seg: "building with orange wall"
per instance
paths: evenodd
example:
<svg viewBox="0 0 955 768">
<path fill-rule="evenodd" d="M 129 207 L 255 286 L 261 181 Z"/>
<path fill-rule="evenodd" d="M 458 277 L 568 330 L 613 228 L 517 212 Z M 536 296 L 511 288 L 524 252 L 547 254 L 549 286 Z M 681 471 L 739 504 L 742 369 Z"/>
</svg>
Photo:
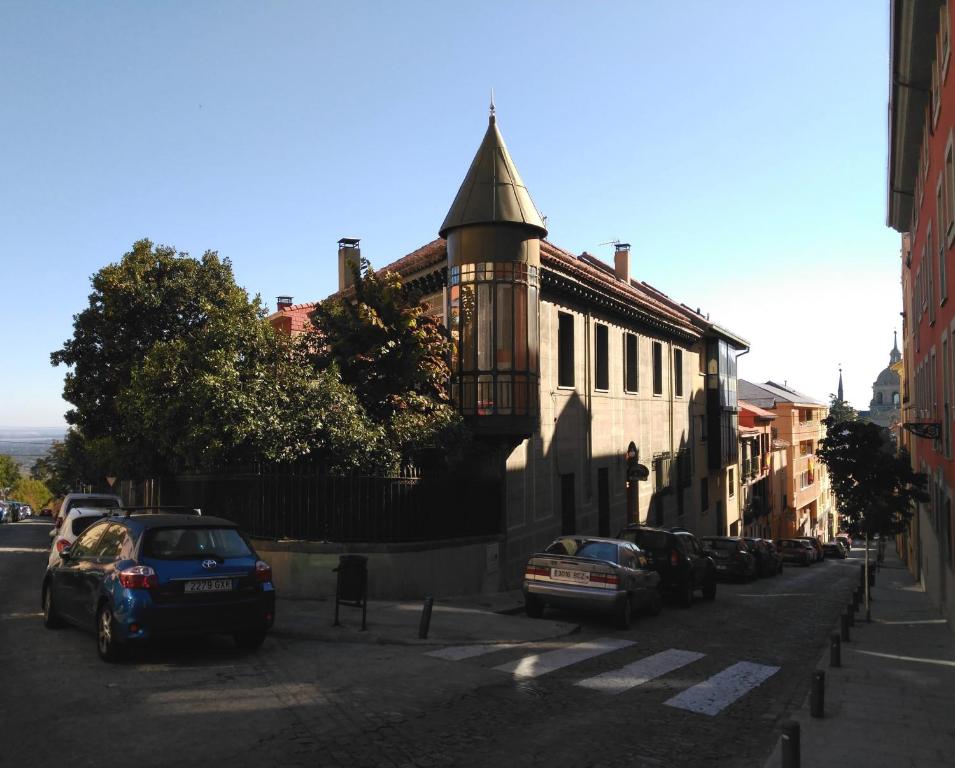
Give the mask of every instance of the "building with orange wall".
<svg viewBox="0 0 955 768">
<path fill-rule="evenodd" d="M 774 538 L 786 538 L 794 536 L 816 536 L 828 541 L 834 534 L 836 525 L 833 501 L 824 467 L 816 456 L 816 448 L 825 435 L 825 427 L 822 422 L 828 411 L 827 406 L 787 386 L 771 382 L 756 384 L 739 379 L 739 399 L 775 414 L 776 418 L 771 427 L 772 437 L 780 441 L 779 448 L 786 458 L 780 457 L 779 492 L 777 521 L 773 531 Z"/>
<path fill-rule="evenodd" d="M 740 511 L 743 523 L 743 535 L 766 538 L 783 538 L 787 530 L 784 524 L 786 509 L 782 501 L 787 497 L 786 488 L 787 450 L 789 443 L 776 436 L 777 414 L 740 399 L 739 425 L 740 445 L 739 455 Z"/>
<path fill-rule="evenodd" d="M 955 478 L 952 444 L 952 421 L 955 416 L 955 297 L 950 297 L 952 251 L 955 246 L 955 77 L 951 51 L 953 3 L 948 0 L 891 0 L 890 37 L 888 177 L 887 224 L 902 234 L 903 341 L 902 358 L 902 422 L 914 429 L 899 442 L 909 449 L 913 468 L 928 475 L 929 502 L 919 505 L 904 549 L 912 570 L 949 619 L 955 615 L 955 534 L 952 523 L 952 500 Z"/>
</svg>

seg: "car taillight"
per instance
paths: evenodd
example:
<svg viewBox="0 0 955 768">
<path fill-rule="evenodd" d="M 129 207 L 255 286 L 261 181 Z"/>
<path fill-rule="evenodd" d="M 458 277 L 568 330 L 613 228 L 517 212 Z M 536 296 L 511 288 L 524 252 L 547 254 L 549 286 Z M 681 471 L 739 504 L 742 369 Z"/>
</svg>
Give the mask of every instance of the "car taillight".
<svg viewBox="0 0 955 768">
<path fill-rule="evenodd" d="M 549 567 L 533 565 L 527 565 L 525 569 L 525 578 L 532 578 L 538 576 L 550 576 L 550 569 Z"/>
<path fill-rule="evenodd" d="M 670 557 L 670 565 L 675 567 L 680 564 L 680 557 L 679 553 L 675 550 L 671 550 Z"/>
<path fill-rule="evenodd" d="M 590 578 L 590 583 L 601 583 L 615 586 L 619 585 L 619 578 L 617 574 L 613 574 L 591 573 Z"/>
<path fill-rule="evenodd" d="M 158 576 L 152 568 L 148 566 L 134 566 L 118 572 L 118 577 L 122 586 L 128 588 L 151 589 L 159 586 Z"/>
<path fill-rule="evenodd" d="M 261 583 L 272 582 L 272 570 L 270 565 L 264 561 L 260 560 L 255 563 L 255 576 L 257 581 Z"/>
<path fill-rule="evenodd" d="M 64 538 L 59 538 L 56 540 L 55 547 L 57 553 L 63 553 L 61 552 L 71 544 Z"/>
</svg>

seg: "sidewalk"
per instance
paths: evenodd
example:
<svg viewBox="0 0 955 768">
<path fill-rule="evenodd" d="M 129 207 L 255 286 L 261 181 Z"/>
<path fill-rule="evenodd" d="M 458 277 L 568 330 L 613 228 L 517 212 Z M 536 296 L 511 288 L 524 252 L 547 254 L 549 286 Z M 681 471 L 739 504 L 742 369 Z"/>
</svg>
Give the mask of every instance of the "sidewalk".
<svg viewBox="0 0 955 768">
<path fill-rule="evenodd" d="M 340 626 L 334 627 L 335 597 L 322 600 L 301 600 L 279 599 L 276 609 L 275 635 L 328 642 L 405 644 L 412 645 L 449 645 L 522 643 L 562 637 L 578 631 L 579 625 L 565 622 L 528 619 L 524 613 L 521 590 L 435 600 L 426 640 L 418 638 L 424 601 L 368 601 L 366 631 L 361 631 L 362 608 L 341 605 L 339 609 Z"/>
<path fill-rule="evenodd" d="M 864 606 L 856 613 L 855 626 L 850 629 L 850 642 L 842 643 L 840 668 L 830 668 L 828 646 L 817 667 L 825 671 L 825 718 L 810 718 L 808 697 L 802 709 L 791 717 L 801 726 L 801 765 L 817 767 L 864 768 L 908 766 L 915 768 L 941 768 L 955 766 L 955 636 L 946 621 L 940 618 L 921 588 L 906 569 L 890 544 L 872 590 L 871 623 L 866 623 Z M 777 768 L 783 764 L 779 742 L 764 768 Z"/>
</svg>

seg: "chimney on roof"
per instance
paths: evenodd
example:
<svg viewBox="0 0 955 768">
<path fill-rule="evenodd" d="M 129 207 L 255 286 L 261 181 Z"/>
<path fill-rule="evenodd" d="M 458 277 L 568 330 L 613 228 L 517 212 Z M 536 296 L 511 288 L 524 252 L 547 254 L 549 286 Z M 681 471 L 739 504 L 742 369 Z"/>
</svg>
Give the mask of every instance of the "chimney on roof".
<svg viewBox="0 0 955 768">
<path fill-rule="evenodd" d="M 338 241 L 338 290 L 342 291 L 354 284 L 354 268 L 360 268 L 360 251 L 358 238 L 343 238 Z"/>
<path fill-rule="evenodd" d="M 615 243 L 614 266 L 615 276 L 629 285 L 630 280 L 630 243 Z"/>
<path fill-rule="evenodd" d="M 294 299 L 290 296 L 277 296 L 277 311 L 281 311 L 287 309 L 291 307 Z"/>
</svg>

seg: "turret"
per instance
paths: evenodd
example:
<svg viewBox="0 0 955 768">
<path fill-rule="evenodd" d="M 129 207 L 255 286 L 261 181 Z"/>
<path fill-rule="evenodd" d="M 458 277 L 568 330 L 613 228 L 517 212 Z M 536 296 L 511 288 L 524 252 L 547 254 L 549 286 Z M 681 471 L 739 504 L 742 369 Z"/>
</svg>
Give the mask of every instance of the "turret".
<svg viewBox="0 0 955 768">
<path fill-rule="evenodd" d="M 449 296 L 448 324 L 455 342 L 452 381 L 452 398 L 477 433 L 519 439 L 532 435 L 539 423 L 539 329 L 540 241 L 547 233 L 544 223 L 515 167 L 496 124 L 493 102 L 487 131 L 439 232 L 447 240 Z"/>
</svg>

